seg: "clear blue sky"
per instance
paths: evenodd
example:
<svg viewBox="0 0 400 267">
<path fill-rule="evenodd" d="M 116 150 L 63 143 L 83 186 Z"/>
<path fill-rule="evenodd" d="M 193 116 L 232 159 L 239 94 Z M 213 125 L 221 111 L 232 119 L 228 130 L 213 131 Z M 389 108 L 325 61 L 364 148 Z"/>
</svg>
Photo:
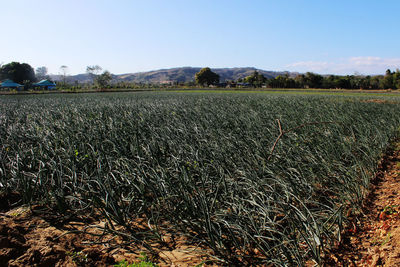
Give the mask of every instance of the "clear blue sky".
<svg viewBox="0 0 400 267">
<path fill-rule="evenodd" d="M 255 67 L 267 70 L 312 71 L 320 73 L 352 74 L 356 72 L 367 74 L 383 73 L 388 68 L 400 68 L 400 38 L 399 23 L 400 1 L 396 0 L 274 0 L 144 0 L 140 1 L 130 0 L 3 0 L 1 6 L 0 64 L 15 61 L 30 63 L 33 67 L 47 66 L 50 73 L 58 74 L 60 65 L 68 65 L 70 74 L 84 73 L 88 65 L 98 65 L 116 74 L 182 66 L 211 67 Z"/>
</svg>

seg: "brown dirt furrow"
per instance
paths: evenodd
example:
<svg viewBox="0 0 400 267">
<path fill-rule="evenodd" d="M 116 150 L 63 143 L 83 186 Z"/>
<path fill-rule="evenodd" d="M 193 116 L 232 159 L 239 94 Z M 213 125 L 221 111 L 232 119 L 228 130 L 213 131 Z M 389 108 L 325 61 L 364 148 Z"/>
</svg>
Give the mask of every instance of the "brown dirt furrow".
<svg viewBox="0 0 400 267">
<path fill-rule="evenodd" d="M 87 218 L 77 221 L 69 220 L 65 221 L 53 220 L 58 217 L 44 214 L 39 214 L 24 206 L 0 213 L 0 266 L 65 266 L 69 267 L 88 266 L 112 266 L 122 261 L 130 263 L 138 263 L 144 260 L 153 262 L 159 266 L 193 266 L 207 262 L 204 266 L 214 266 L 208 256 L 210 251 L 193 244 L 183 236 L 171 233 L 165 233 L 163 242 L 151 241 L 152 253 L 143 247 L 141 243 L 127 242 L 120 236 L 106 233 L 95 226 L 103 227 L 105 223 L 97 218 Z M 139 219 L 133 226 L 139 230 L 148 225 Z M 88 229 L 88 225 L 94 226 Z M 117 225 L 115 229 L 120 230 Z"/>
<path fill-rule="evenodd" d="M 376 177 L 372 182 L 370 194 L 367 197 L 363 209 L 363 214 L 353 217 L 344 235 L 342 243 L 331 252 L 326 255 L 325 262 L 326 266 L 400 266 L 400 141 L 398 141 L 394 147 L 383 159 L 381 163 Z"/>
</svg>

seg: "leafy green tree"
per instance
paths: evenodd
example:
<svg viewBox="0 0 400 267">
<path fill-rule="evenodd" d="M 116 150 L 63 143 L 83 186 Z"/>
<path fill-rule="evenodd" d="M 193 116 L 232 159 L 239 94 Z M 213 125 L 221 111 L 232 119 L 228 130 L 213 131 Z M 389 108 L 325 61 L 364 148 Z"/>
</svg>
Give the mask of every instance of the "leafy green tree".
<svg viewBox="0 0 400 267">
<path fill-rule="evenodd" d="M 310 88 L 321 88 L 322 86 L 323 76 L 311 72 L 307 72 L 305 78 L 306 86 L 308 86 Z"/>
<path fill-rule="evenodd" d="M 254 71 L 252 75 L 245 77 L 244 80 L 245 82 L 251 84 L 256 87 L 260 87 L 266 82 L 266 78 L 263 75 L 256 71 Z"/>
<path fill-rule="evenodd" d="M 210 68 L 206 67 L 207 68 L 202 68 L 199 72 L 195 74 L 195 80 L 197 84 L 202 85 L 207 85 L 207 86 L 218 83 L 220 78 L 219 75 L 213 72 L 212 72 Z"/>
<path fill-rule="evenodd" d="M 346 89 L 351 89 L 351 84 L 349 78 L 349 76 L 339 76 L 336 80 L 336 86 L 337 88 Z"/>
<path fill-rule="evenodd" d="M 373 76 L 371 79 L 371 89 L 378 89 L 382 88 L 380 86 L 381 81 L 383 76 Z"/>
<path fill-rule="evenodd" d="M 394 85 L 394 79 L 393 74 L 389 68 L 387 71 L 386 69 L 386 73 L 385 75 L 381 81 L 380 87 L 383 89 L 391 89 L 395 88 Z"/>
<path fill-rule="evenodd" d="M 112 79 L 112 74 L 108 71 L 106 70 L 101 74 L 97 76 L 95 80 L 97 85 L 101 88 L 103 88 L 107 86 Z"/>
<path fill-rule="evenodd" d="M 301 88 L 305 88 L 306 84 L 306 79 L 304 74 L 300 74 L 298 75 L 294 78 L 295 84 L 296 82 L 296 87 Z"/>
<path fill-rule="evenodd" d="M 324 77 L 324 79 L 323 79 L 321 87 L 326 89 L 335 88 L 335 76 L 333 75 L 329 75 L 328 77 Z"/>
<path fill-rule="evenodd" d="M 0 71 L 0 80 L 9 79 L 13 80 L 14 82 L 23 84 L 24 83 L 32 82 L 36 81 L 35 74 L 33 68 L 28 64 L 26 63 L 12 62 L 1 66 Z"/>
<path fill-rule="evenodd" d="M 400 89 L 400 70 L 398 69 L 397 68 L 395 72 L 393 72 L 393 84 L 394 88 L 399 89 Z"/>
<path fill-rule="evenodd" d="M 290 78 L 288 74 L 283 74 L 285 75 L 279 75 L 273 79 L 270 79 L 268 82 L 268 86 L 274 88 L 293 88 L 298 87 L 298 86 L 295 80 L 291 78 Z"/>
<path fill-rule="evenodd" d="M 371 87 L 371 76 L 368 75 L 368 76 L 363 77 L 360 81 L 360 89 L 370 89 Z"/>
</svg>

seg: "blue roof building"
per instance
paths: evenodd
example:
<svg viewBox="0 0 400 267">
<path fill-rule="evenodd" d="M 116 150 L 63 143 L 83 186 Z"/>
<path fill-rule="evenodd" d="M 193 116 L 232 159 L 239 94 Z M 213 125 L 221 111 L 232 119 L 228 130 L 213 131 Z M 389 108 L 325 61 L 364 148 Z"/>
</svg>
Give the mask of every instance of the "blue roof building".
<svg viewBox="0 0 400 267">
<path fill-rule="evenodd" d="M 53 82 L 49 80 L 41 80 L 40 82 L 32 84 L 34 85 L 32 86 L 44 88 L 45 89 L 52 90 L 56 89 L 56 84 Z"/>
<path fill-rule="evenodd" d="M 2 82 L 0 87 L 3 88 L 18 88 L 23 87 L 23 85 L 16 83 L 9 79 L 6 80 Z"/>
</svg>

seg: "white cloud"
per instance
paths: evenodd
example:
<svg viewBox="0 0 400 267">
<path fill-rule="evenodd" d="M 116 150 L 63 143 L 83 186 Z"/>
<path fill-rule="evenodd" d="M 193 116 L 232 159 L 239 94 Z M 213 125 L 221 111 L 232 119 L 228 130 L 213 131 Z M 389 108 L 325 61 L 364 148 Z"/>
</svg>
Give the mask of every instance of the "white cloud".
<svg viewBox="0 0 400 267">
<path fill-rule="evenodd" d="M 297 62 L 286 65 L 285 67 L 292 71 L 306 72 L 309 71 L 324 74 L 352 74 L 356 73 L 367 74 L 384 74 L 387 69 L 396 70 L 394 69 L 400 68 L 400 58 L 386 58 L 367 56 L 369 57 L 352 57 L 344 59 L 340 59 L 333 61 L 329 62 L 323 61 L 309 61 Z"/>
<path fill-rule="evenodd" d="M 301 62 L 297 62 L 284 66 L 287 68 L 289 68 L 295 71 L 297 70 L 301 70 L 306 69 L 307 71 L 318 72 L 322 72 L 326 71 L 330 69 L 332 64 L 328 62 L 308 61 L 303 61 Z"/>
</svg>

